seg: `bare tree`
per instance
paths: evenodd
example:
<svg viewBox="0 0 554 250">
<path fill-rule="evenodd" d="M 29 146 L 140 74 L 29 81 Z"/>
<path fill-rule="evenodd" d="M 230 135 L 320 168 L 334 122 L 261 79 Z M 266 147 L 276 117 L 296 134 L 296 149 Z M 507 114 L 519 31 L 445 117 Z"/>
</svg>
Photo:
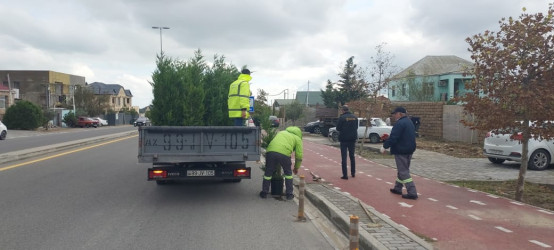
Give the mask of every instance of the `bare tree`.
<svg viewBox="0 0 554 250">
<path fill-rule="evenodd" d="M 525 176 L 528 164 L 528 142 L 530 138 L 552 139 L 554 135 L 554 126 L 547 126 L 554 117 L 554 55 L 554 25 L 553 21 L 554 11 L 551 3 L 545 16 L 541 13 L 531 14 L 525 13 L 525 8 L 519 19 L 509 18 L 503 18 L 499 21 L 500 32 L 487 31 L 466 39 L 470 46 L 471 57 L 475 62 L 473 70 L 474 80 L 465 88 L 470 91 L 459 100 L 465 103 L 464 110 L 476 117 L 475 121 L 463 120 L 463 123 L 476 129 L 491 130 L 501 133 L 506 133 L 514 128 L 522 132 L 522 160 L 517 185 L 515 199 L 521 201 L 523 196 Z"/>
</svg>

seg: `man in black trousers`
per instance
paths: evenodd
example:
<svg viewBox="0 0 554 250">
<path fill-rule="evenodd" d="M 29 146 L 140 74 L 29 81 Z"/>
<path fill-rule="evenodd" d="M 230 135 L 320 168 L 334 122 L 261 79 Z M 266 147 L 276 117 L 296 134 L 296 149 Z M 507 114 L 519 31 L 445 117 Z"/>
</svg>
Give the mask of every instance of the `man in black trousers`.
<svg viewBox="0 0 554 250">
<path fill-rule="evenodd" d="M 340 117 L 337 124 L 336 129 L 339 133 L 339 137 L 341 153 L 342 176 L 341 179 L 348 180 L 347 169 L 347 150 L 350 159 L 351 169 L 351 176 L 355 178 L 355 144 L 358 138 L 357 129 L 358 131 L 358 118 L 348 110 L 350 109 L 346 105 L 342 107 L 343 114 Z"/>
</svg>

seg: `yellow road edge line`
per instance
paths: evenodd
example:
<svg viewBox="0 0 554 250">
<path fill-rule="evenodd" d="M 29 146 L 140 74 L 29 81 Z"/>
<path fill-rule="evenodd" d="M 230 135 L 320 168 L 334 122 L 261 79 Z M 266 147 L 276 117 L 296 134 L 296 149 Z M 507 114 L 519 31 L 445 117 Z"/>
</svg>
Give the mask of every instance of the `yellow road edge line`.
<svg viewBox="0 0 554 250">
<path fill-rule="evenodd" d="M 139 136 L 137 135 L 132 135 L 134 136 L 130 136 L 117 139 L 85 147 L 65 152 L 50 156 L 37 159 L 5 167 L 1 168 L 0 167 L 0 172 L 15 168 L 26 165 L 54 158 L 77 152 L 82 151 L 101 146 L 109 144 L 128 139 Z"/>
</svg>

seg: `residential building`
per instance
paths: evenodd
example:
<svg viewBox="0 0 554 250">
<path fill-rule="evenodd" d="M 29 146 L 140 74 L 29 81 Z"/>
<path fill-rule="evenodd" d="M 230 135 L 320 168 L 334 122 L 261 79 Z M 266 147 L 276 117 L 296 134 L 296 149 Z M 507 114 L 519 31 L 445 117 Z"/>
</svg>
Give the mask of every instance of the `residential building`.
<svg viewBox="0 0 554 250">
<path fill-rule="evenodd" d="M 43 108 L 54 108 L 66 105 L 71 104 L 73 99 L 73 94 L 76 86 L 85 86 L 85 77 L 63 73 L 47 70 L 0 70 L 0 77 L 2 80 L 2 86 L 6 87 L 12 91 L 12 98 L 15 100 L 26 100 L 34 103 Z"/>
<path fill-rule="evenodd" d="M 8 87 L 3 85 L 0 85 L 0 120 L 2 119 L 6 112 L 6 110 L 13 102 L 13 98 L 9 98 L 11 97 L 10 92 Z"/>
<path fill-rule="evenodd" d="M 117 84 L 107 84 L 99 82 L 94 82 L 87 85 L 92 91 L 96 95 L 109 95 L 109 106 L 111 110 L 115 111 L 119 111 L 123 109 L 135 109 L 132 104 L 132 98 L 133 96 L 130 90 L 125 90 L 121 85 Z"/>
<path fill-rule="evenodd" d="M 317 91 L 297 91 L 296 94 L 296 100 L 299 104 L 304 105 L 311 107 L 320 106 L 324 105 L 323 99 L 321 95 L 321 91 L 319 90 Z"/>
<path fill-rule="evenodd" d="M 466 91 L 465 86 L 466 82 L 471 81 L 473 75 L 465 75 L 464 73 L 469 71 L 472 66 L 471 62 L 456 56 L 427 56 L 405 69 L 401 72 L 394 76 L 389 84 L 388 97 L 391 101 L 447 101 L 460 95 Z"/>
</svg>

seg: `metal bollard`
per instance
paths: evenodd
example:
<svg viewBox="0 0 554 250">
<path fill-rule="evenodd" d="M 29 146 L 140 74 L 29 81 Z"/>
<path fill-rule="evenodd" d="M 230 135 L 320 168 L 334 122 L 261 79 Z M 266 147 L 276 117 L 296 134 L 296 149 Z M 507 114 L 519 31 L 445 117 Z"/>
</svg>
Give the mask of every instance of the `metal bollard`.
<svg viewBox="0 0 554 250">
<path fill-rule="evenodd" d="M 359 217 L 355 216 L 356 215 L 351 215 L 350 218 L 350 250 L 358 250 L 359 248 L 359 230 L 358 232 Z"/>
<path fill-rule="evenodd" d="M 304 211 L 305 185 L 305 179 L 304 175 L 300 175 L 299 191 L 299 195 L 298 199 L 299 203 L 298 215 L 297 220 L 300 221 L 305 221 L 306 219 L 304 216 Z"/>
</svg>

